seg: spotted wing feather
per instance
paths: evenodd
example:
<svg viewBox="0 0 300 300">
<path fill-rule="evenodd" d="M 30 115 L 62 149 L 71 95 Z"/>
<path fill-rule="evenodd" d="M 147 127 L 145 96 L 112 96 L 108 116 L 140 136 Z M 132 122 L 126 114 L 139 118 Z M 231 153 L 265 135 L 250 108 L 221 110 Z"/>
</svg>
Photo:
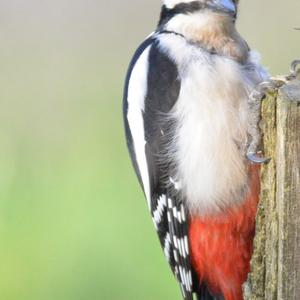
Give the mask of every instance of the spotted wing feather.
<svg viewBox="0 0 300 300">
<path fill-rule="evenodd" d="M 127 143 L 134 167 L 148 202 L 149 208 L 165 255 L 174 273 L 180 284 L 184 299 L 192 300 L 192 270 L 190 261 L 188 239 L 188 223 L 185 206 L 177 191 L 168 181 L 170 174 L 170 165 L 164 156 L 166 152 L 166 146 L 171 135 L 167 134 L 172 126 L 165 116 L 172 108 L 178 99 L 180 88 L 180 81 L 176 66 L 167 55 L 160 50 L 158 40 L 153 36 L 145 41 L 137 51 L 130 65 L 125 86 L 124 101 L 124 115 Z M 136 118 L 129 117 L 133 110 L 136 114 Z M 131 90 L 137 87 L 143 91 Z M 132 81 L 140 81 L 139 85 Z"/>
</svg>

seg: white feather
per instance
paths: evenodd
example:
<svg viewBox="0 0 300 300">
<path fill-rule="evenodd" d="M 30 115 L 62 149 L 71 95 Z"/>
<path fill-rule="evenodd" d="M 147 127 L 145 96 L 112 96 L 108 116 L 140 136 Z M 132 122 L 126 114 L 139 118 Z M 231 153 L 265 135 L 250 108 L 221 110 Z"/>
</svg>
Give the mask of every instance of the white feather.
<svg viewBox="0 0 300 300">
<path fill-rule="evenodd" d="M 164 253 L 168 261 L 170 260 L 170 256 L 171 242 L 170 235 L 171 234 L 167 233 L 164 241 Z"/>
<path fill-rule="evenodd" d="M 165 208 L 166 208 L 167 205 L 166 200 L 166 195 L 161 195 L 158 199 L 157 203 L 157 207 L 156 208 L 154 212 L 153 210 L 153 219 L 156 226 L 160 224 L 162 220 L 162 216 Z"/>
<path fill-rule="evenodd" d="M 188 36 L 189 31 L 194 28 L 199 29 L 204 28 L 214 22 L 214 16 L 212 13 L 205 11 L 198 11 L 200 12 L 195 12 L 192 14 L 180 14 L 176 15 L 168 21 L 167 26 L 166 24 L 166 29 L 170 31 L 174 31 L 182 34 L 186 36 Z"/>
<path fill-rule="evenodd" d="M 147 90 L 148 59 L 149 54 L 150 46 L 148 46 L 141 55 L 137 61 L 132 71 L 129 82 L 128 89 L 128 110 L 127 117 L 130 129 L 132 135 L 135 153 L 138 167 L 140 172 L 143 185 L 146 197 L 148 204 L 150 210 L 151 208 L 150 182 L 147 163 L 145 151 L 145 147 L 146 143 L 145 139 L 144 124 L 143 116 L 142 112 L 144 111 L 144 103 Z"/>
<path fill-rule="evenodd" d="M 170 115 L 177 123 L 176 135 L 173 143 L 169 149 L 169 156 L 177 162 L 178 168 L 172 178 L 181 183 L 181 187 L 189 209 L 200 214 L 215 213 L 242 200 L 247 187 L 247 172 L 245 160 L 242 151 L 239 147 L 243 146 L 247 139 L 247 102 L 250 92 L 259 82 L 263 81 L 266 74 L 258 64 L 249 60 L 246 67 L 229 58 L 217 55 L 211 55 L 200 47 L 189 44 L 184 38 L 174 35 L 160 35 L 160 48 L 177 64 L 181 83 L 181 88 L 178 101 Z"/>
</svg>

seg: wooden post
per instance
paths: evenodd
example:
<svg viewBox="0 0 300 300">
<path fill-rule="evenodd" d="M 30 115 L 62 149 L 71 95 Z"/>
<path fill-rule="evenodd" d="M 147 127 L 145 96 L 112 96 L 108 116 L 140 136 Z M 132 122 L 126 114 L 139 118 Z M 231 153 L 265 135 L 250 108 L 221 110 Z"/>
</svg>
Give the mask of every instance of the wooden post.
<svg viewBox="0 0 300 300">
<path fill-rule="evenodd" d="M 300 81 L 294 80 L 283 86 L 277 93 L 269 94 L 263 103 L 262 112 L 262 128 L 264 135 L 263 143 L 265 156 L 272 158 L 271 162 L 262 167 L 262 177 L 261 196 L 257 217 L 256 235 L 254 245 L 254 251 L 251 263 L 251 272 L 247 281 L 244 286 L 244 300 L 300 300 L 300 294 L 300 103 L 296 103 L 300 100 Z"/>
</svg>

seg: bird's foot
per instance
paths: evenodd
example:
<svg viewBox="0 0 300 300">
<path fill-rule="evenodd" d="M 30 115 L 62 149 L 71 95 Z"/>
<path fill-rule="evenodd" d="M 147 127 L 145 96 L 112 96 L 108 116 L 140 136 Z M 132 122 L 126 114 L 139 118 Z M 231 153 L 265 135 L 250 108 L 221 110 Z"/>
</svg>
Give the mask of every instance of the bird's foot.
<svg viewBox="0 0 300 300">
<path fill-rule="evenodd" d="M 270 158 L 265 158 L 261 156 L 258 155 L 261 155 L 261 151 L 254 152 L 250 152 L 248 151 L 246 156 L 249 161 L 255 164 L 260 164 L 267 163 L 272 159 Z"/>
<path fill-rule="evenodd" d="M 248 135 L 248 144 L 246 154 L 247 159 L 251 162 L 256 164 L 260 164 L 269 162 L 271 158 L 264 158 L 261 153 L 258 149 L 261 143 L 262 136 L 259 124 L 261 119 L 261 104 L 267 93 L 276 91 L 287 82 L 297 78 L 300 74 L 300 60 L 294 60 L 291 65 L 290 74 L 287 76 L 282 76 L 274 77 L 267 81 L 261 83 L 257 87 L 251 94 L 249 98 L 248 106 L 249 112 Z"/>
<path fill-rule="evenodd" d="M 300 74 L 300 59 L 296 59 L 298 60 L 294 60 L 291 64 L 290 71 L 290 76 L 289 74 L 286 78 L 288 81 L 299 78 Z"/>
</svg>

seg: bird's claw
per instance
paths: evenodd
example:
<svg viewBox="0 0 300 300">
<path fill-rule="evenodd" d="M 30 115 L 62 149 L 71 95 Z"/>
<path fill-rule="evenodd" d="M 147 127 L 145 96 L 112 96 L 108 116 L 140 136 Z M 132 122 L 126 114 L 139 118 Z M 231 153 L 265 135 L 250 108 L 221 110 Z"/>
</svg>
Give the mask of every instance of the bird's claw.
<svg viewBox="0 0 300 300">
<path fill-rule="evenodd" d="M 290 71 L 290 73 L 287 77 L 286 75 L 286 80 L 289 81 L 295 79 L 299 76 L 300 72 L 300 60 L 298 59 L 296 60 L 294 60 L 291 64 Z"/>
<path fill-rule="evenodd" d="M 294 60 L 291 64 L 290 72 L 296 76 L 297 76 L 300 71 L 300 59 L 296 59 L 298 60 Z"/>
<path fill-rule="evenodd" d="M 254 152 L 248 152 L 246 156 L 247 156 L 247 159 L 251 162 L 255 164 L 262 164 L 270 162 L 271 158 L 266 158 L 259 156 Z"/>
<path fill-rule="evenodd" d="M 292 61 L 290 69 L 290 74 L 287 76 L 278 76 L 270 79 L 259 84 L 256 88 L 250 95 L 248 105 L 249 113 L 248 136 L 250 141 L 247 148 L 247 152 L 246 156 L 249 161 L 256 164 L 268 163 L 270 160 L 270 158 L 264 158 L 259 155 L 257 150 L 261 142 L 261 132 L 259 127 L 261 108 L 261 102 L 264 98 L 268 92 L 271 92 L 278 89 L 288 82 L 297 78 L 300 74 L 300 59 Z"/>
</svg>

